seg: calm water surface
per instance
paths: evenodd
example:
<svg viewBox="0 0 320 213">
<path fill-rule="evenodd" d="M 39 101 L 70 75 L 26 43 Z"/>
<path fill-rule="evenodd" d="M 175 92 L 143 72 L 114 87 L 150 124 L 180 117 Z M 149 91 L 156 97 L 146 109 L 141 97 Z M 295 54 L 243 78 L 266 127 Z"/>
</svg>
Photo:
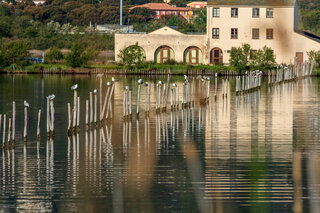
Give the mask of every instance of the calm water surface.
<svg viewBox="0 0 320 213">
<path fill-rule="evenodd" d="M 137 91 L 136 78 L 130 77 L 120 77 L 115 87 L 115 95 L 112 100 L 112 118 L 103 126 L 86 132 L 84 124 L 85 114 L 85 99 L 89 99 L 88 92 L 99 87 L 99 78 L 83 76 L 10 76 L 0 75 L 0 113 L 12 117 L 12 100 L 16 101 L 17 108 L 16 139 L 16 149 L 12 151 L 5 150 L 0 153 L 0 212 L 20 211 L 33 212 L 202 212 L 320 212 L 320 78 L 310 78 L 269 87 L 263 81 L 261 90 L 242 96 L 235 96 L 235 81 L 230 79 L 230 90 L 227 98 L 223 99 L 221 93 L 221 79 L 218 80 L 218 94 L 216 102 L 212 97 L 207 105 L 201 107 L 198 102 L 199 92 L 199 84 L 195 84 L 195 95 L 196 103 L 194 108 L 157 114 L 154 108 L 155 101 L 152 95 L 152 109 L 148 118 L 142 112 L 138 120 L 134 115 L 132 121 L 124 122 L 122 118 L 122 102 L 124 85 L 131 85 L 133 89 L 134 110 Z M 72 102 L 73 94 L 70 88 L 75 83 L 79 84 L 78 92 L 81 99 L 81 133 L 71 137 L 67 137 L 67 102 Z M 45 122 L 46 96 L 55 93 L 55 138 L 47 141 Z M 28 141 L 25 146 L 22 138 L 23 130 L 23 100 L 28 100 L 30 104 L 28 122 Z M 37 111 L 42 108 L 41 142 L 37 144 L 36 135 Z M 183 79 L 175 77 L 170 80 L 181 85 Z M 103 85 L 112 78 L 103 77 Z M 211 85 L 212 94 L 214 90 L 214 79 Z M 148 82 L 157 82 L 154 77 Z M 144 89 L 141 100 L 144 104 Z M 0 142 L 3 137 L 1 129 Z M 155 88 L 152 83 L 152 94 Z"/>
</svg>

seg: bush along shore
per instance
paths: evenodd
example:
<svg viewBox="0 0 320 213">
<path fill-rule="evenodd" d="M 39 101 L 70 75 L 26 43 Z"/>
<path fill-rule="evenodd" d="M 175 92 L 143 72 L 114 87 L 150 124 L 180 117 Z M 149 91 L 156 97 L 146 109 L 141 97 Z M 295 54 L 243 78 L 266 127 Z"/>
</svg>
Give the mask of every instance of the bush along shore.
<svg viewBox="0 0 320 213">
<path fill-rule="evenodd" d="M 276 64 L 275 56 L 272 49 L 265 46 L 253 54 L 249 44 L 244 44 L 240 47 L 232 47 L 230 55 L 229 66 L 219 65 L 189 65 L 185 63 L 178 63 L 172 59 L 160 64 L 158 63 L 147 62 L 143 53 L 137 44 L 125 49 L 121 50 L 118 56 L 120 63 L 106 62 L 103 58 L 99 58 L 100 52 L 95 49 L 90 47 L 86 47 L 79 42 L 75 42 L 67 53 L 63 54 L 59 48 L 53 47 L 46 51 L 44 58 L 32 58 L 28 49 L 28 44 L 21 41 L 12 41 L 3 46 L 0 51 L 0 71 L 5 73 L 66 74 L 97 74 L 97 73 L 125 75 L 165 75 L 169 74 L 174 75 L 217 75 L 232 76 L 246 74 L 247 71 L 261 71 L 266 75 L 271 71 L 275 71 L 283 69 L 295 69 L 306 70 L 309 66 L 315 71 L 311 74 L 319 77 L 320 55 L 320 51 L 312 51 L 308 53 L 310 63 L 297 65 L 280 65 Z"/>
</svg>

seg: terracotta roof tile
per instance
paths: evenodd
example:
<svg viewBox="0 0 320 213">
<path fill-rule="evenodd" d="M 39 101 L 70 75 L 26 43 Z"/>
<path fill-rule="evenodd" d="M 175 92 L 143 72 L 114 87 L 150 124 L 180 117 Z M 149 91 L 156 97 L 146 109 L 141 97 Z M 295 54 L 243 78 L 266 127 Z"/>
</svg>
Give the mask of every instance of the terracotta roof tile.
<svg viewBox="0 0 320 213">
<path fill-rule="evenodd" d="M 168 4 L 164 3 L 147 3 L 145 4 L 136 6 L 129 8 L 131 10 L 135 8 L 147 8 L 151 10 L 160 10 L 158 11 L 165 10 L 173 10 L 178 11 L 180 10 L 185 11 L 185 10 L 189 11 L 192 9 L 185 7 L 174 7 Z"/>
</svg>

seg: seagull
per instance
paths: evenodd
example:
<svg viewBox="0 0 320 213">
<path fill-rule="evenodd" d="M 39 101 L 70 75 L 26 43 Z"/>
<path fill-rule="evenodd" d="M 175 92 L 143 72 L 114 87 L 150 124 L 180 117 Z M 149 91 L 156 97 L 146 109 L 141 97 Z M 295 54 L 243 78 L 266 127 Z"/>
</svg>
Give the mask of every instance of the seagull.
<svg viewBox="0 0 320 213">
<path fill-rule="evenodd" d="M 186 75 L 184 75 L 185 80 L 188 80 L 188 76 Z"/>
<path fill-rule="evenodd" d="M 173 87 L 177 87 L 177 84 L 175 83 L 172 84 Z"/>
<path fill-rule="evenodd" d="M 248 73 L 248 71 L 246 71 L 245 74 L 246 76 Z"/>
<path fill-rule="evenodd" d="M 198 75 L 197 78 L 199 80 L 203 77 L 200 75 Z"/>
<path fill-rule="evenodd" d="M 148 85 L 148 82 L 145 82 L 145 87 L 148 87 L 149 83 Z"/>
<path fill-rule="evenodd" d="M 143 80 L 141 79 L 139 79 L 138 82 L 138 84 L 143 84 Z"/>
<path fill-rule="evenodd" d="M 111 84 L 108 80 L 107 85 L 108 86 L 112 85 Z"/>
<path fill-rule="evenodd" d="M 99 75 L 98 73 L 96 77 L 98 78 L 101 78 L 104 74 L 105 73 L 99 73 Z"/>
<path fill-rule="evenodd" d="M 210 77 L 206 77 L 206 80 L 210 81 L 212 79 Z"/>
<path fill-rule="evenodd" d="M 126 91 L 127 90 L 131 90 L 132 89 L 128 86 L 125 86 Z"/>
<path fill-rule="evenodd" d="M 159 81 L 158 84 L 161 85 L 164 83 L 161 81 Z"/>
<path fill-rule="evenodd" d="M 96 89 L 94 89 L 93 92 L 95 94 L 99 91 Z"/>
<path fill-rule="evenodd" d="M 218 73 L 215 73 L 215 77 L 219 76 L 218 75 Z"/>
<path fill-rule="evenodd" d="M 25 107 L 29 107 L 29 103 L 25 100 L 24 101 L 24 105 Z"/>
<path fill-rule="evenodd" d="M 71 89 L 72 90 L 76 90 L 78 88 L 78 84 L 76 84 L 72 86 Z"/>
<path fill-rule="evenodd" d="M 112 78 L 112 82 L 116 82 L 117 81 L 113 76 Z"/>
<path fill-rule="evenodd" d="M 52 94 L 47 97 L 49 100 L 52 100 L 56 97 L 54 96 L 56 95 Z"/>
</svg>

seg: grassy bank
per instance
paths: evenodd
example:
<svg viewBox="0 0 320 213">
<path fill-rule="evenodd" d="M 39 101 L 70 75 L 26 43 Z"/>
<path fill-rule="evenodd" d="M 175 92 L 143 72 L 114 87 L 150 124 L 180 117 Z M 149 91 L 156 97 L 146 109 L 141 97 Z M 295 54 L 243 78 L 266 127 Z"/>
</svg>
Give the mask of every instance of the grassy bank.
<svg viewBox="0 0 320 213">
<path fill-rule="evenodd" d="M 159 72 L 171 70 L 170 71 L 171 74 L 185 74 L 189 71 L 204 71 L 217 72 L 219 73 L 222 72 L 235 70 L 231 66 L 213 65 L 196 65 L 192 66 L 184 64 L 161 64 L 149 63 L 137 66 L 131 67 L 126 67 L 122 65 L 112 63 L 106 64 L 97 64 L 87 65 L 81 68 L 73 68 L 65 64 L 52 64 L 46 63 L 44 64 L 31 64 L 21 67 L 16 67 L 15 71 L 18 72 L 34 73 L 41 72 L 52 72 L 50 73 L 58 72 L 56 73 L 62 72 L 66 73 L 69 72 L 74 73 L 72 72 L 79 71 L 92 72 L 106 70 L 108 71 L 121 72 L 129 74 L 138 74 L 144 72 Z M 10 67 L 7 71 L 13 71 Z"/>
</svg>

